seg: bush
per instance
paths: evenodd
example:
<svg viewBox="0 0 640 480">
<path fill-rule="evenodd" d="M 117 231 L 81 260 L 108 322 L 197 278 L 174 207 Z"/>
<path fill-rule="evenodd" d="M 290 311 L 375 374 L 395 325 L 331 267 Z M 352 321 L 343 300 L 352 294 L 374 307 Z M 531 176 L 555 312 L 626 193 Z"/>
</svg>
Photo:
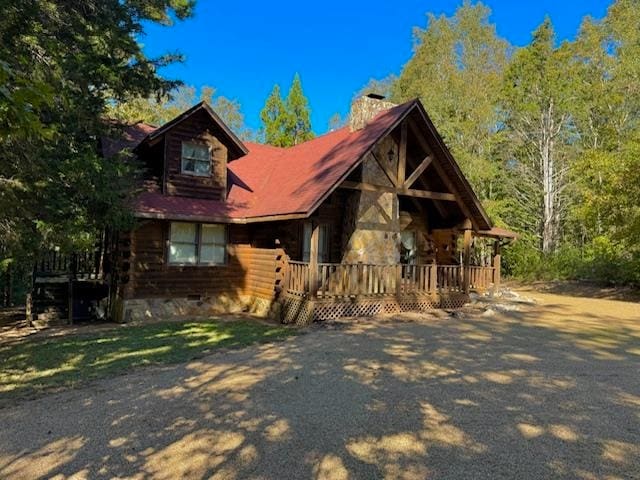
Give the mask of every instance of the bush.
<svg viewBox="0 0 640 480">
<path fill-rule="evenodd" d="M 564 245 L 551 255 L 543 255 L 538 250 L 534 248 L 530 239 L 524 239 L 505 250 L 504 261 L 504 268 L 505 274 L 525 281 L 540 280 L 584 280 L 610 284 L 617 284 L 640 285 L 640 251 L 632 249 L 621 243 L 613 241 L 607 237 L 595 237 L 590 243 L 582 247 L 571 245 Z"/>
</svg>

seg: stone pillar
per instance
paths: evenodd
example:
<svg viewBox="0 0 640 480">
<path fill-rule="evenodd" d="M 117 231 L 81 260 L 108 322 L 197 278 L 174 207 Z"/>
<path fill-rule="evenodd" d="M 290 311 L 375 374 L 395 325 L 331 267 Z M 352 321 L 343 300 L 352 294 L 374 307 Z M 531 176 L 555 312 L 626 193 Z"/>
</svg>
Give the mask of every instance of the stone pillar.
<svg viewBox="0 0 640 480">
<path fill-rule="evenodd" d="M 360 190 L 353 194 L 358 196 L 354 206 L 355 221 L 352 226 L 353 230 L 350 234 L 346 246 L 342 262 L 352 264 L 359 263 L 383 265 L 394 265 L 400 262 L 400 238 L 399 201 L 396 193 L 383 191 L 368 191 Z M 392 187 L 393 185 L 377 161 L 386 162 L 391 171 L 397 171 L 398 153 L 398 145 L 390 136 L 381 141 L 374 151 L 375 157 L 370 153 L 363 161 L 362 170 L 362 182 L 377 185 Z"/>
</svg>

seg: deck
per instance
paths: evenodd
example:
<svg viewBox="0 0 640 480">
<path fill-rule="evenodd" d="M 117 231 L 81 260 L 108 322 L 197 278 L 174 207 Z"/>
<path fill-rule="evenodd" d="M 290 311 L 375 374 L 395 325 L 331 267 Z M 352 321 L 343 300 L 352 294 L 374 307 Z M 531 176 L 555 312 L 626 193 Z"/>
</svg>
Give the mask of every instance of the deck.
<svg viewBox="0 0 640 480">
<path fill-rule="evenodd" d="M 472 266 L 424 264 L 401 264 L 393 265 L 318 263 L 315 268 L 309 262 L 289 261 L 283 291 L 285 309 L 284 316 L 286 321 L 300 323 L 350 316 L 363 316 L 413 310 L 426 310 L 436 308 L 459 308 L 467 302 L 471 291 L 481 292 L 498 287 L 500 279 L 499 269 L 492 266 Z"/>
</svg>

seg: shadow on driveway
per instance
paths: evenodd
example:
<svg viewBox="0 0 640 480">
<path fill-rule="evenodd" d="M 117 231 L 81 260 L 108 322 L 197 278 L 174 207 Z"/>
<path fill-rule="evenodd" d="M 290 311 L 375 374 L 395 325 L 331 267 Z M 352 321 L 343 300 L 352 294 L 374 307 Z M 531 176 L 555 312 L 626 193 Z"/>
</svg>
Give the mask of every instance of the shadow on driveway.
<svg viewBox="0 0 640 480">
<path fill-rule="evenodd" d="M 171 479 L 180 478 L 262 479 L 431 478 L 638 478 L 640 472 L 640 322 L 635 308 L 601 306 L 600 311 L 587 301 L 582 308 L 557 297 L 541 295 L 539 305 L 492 316 L 450 316 L 410 315 L 317 327 L 312 332 L 279 343 L 216 354 L 195 362 L 170 367 L 148 369 L 0 410 L 0 478 L 109 478 L 114 477 Z"/>
</svg>

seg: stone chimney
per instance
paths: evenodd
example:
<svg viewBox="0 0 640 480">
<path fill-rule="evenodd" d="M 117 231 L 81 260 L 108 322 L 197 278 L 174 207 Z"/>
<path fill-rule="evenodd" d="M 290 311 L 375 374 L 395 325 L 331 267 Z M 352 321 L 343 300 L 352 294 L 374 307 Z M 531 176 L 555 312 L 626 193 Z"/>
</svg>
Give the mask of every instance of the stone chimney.
<svg viewBox="0 0 640 480">
<path fill-rule="evenodd" d="M 397 105 L 384 99 L 386 98 L 380 94 L 370 93 L 369 94 L 359 97 L 352 102 L 349 118 L 349 122 L 351 131 L 359 130 L 365 127 L 367 123 L 373 119 L 376 115 L 382 111 L 387 110 Z"/>
</svg>

